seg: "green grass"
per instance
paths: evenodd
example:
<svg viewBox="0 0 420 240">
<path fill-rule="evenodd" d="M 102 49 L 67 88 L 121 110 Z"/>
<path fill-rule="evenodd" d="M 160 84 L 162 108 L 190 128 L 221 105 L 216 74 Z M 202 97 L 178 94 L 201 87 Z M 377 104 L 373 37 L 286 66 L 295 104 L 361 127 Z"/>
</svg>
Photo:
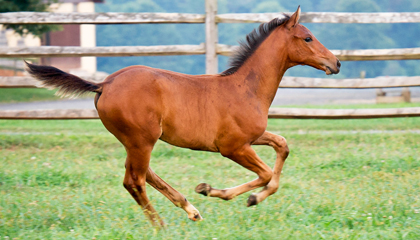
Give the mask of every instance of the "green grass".
<svg viewBox="0 0 420 240">
<path fill-rule="evenodd" d="M 194 193 L 195 186 L 203 181 L 219 188 L 232 187 L 254 179 L 255 175 L 218 154 L 181 149 L 159 142 L 153 151 L 151 166 L 161 177 L 186 196 L 189 201 L 201 212 L 205 220 L 197 223 L 189 221 L 184 210 L 175 207 L 161 194 L 148 186 L 148 194 L 153 204 L 168 225 L 167 230 L 159 231 L 151 226 L 138 206 L 122 186 L 124 170 L 125 151 L 118 141 L 97 120 L 47 121 L 0 121 L 0 238 L 19 239 L 245 239 L 420 239 L 420 134 L 409 130 L 420 131 L 420 118 L 401 118 L 397 119 L 347 120 L 269 120 L 269 130 L 280 133 L 287 138 L 291 151 L 283 172 L 279 191 L 255 207 L 246 208 L 247 193 L 229 201 L 205 197 Z M 262 159 L 272 167 L 276 154 L 270 147 L 258 146 L 256 150 Z M 365 130 L 390 130 L 395 132 L 370 132 Z"/>
<path fill-rule="evenodd" d="M 55 100 L 60 99 L 60 97 L 54 95 L 56 91 L 46 90 L 48 89 L 34 88 L 0 88 L 0 103 L 26 102 L 32 101 Z"/>
</svg>

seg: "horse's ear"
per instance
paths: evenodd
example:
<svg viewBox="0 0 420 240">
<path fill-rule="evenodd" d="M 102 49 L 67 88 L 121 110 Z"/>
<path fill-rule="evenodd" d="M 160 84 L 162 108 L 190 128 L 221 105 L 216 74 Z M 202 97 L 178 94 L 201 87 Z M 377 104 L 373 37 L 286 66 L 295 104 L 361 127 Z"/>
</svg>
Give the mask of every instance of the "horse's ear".
<svg viewBox="0 0 420 240">
<path fill-rule="evenodd" d="M 297 10 L 290 18 L 287 22 L 285 27 L 290 30 L 292 28 L 296 26 L 299 22 L 301 10 L 300 5 L 299 5 Z"/>
</svg>

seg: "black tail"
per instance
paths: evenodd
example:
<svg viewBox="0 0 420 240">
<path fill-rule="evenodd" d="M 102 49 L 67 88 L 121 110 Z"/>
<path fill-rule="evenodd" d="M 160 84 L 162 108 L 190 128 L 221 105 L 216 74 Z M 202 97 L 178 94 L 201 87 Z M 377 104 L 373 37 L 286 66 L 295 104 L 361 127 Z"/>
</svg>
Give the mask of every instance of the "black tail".
<svg viewBox="0 0 420 240">
<path fill-rule="evenodd" d="M 57 94 L 63 96 L 77 96 L 89 92 L 102 93 L 102 87 L 100 83 L 95 83 L 88 81 L 82 79 L 74 75 L 64 72 L 61 70 L 54 67 L 48 66 L 44 66 L 31 64 L 25 61 L 27 67 L 26 71 L 33 77 L 41 82 L 43 87 L 54 89 L 58 89 Z"/>
</svg>

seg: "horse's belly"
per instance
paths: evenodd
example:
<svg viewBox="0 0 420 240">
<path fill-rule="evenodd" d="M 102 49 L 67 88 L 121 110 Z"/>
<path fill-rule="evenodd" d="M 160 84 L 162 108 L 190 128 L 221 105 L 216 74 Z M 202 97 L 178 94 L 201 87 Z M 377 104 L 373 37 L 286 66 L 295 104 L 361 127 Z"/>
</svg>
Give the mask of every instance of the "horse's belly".
<svg viewBox="0 0 420 240">
<path fill-rule="evenodd" d="M 172 145 L 184 148 L 189 148 L 189 149 L 206 151 L 219 152 L 215 144 L 214 145 L 215 134 L 204 126 L 198 127 L 191 126 L 195 124 L 183 124 L 183 126 L 162 126 L 162 134 L 160 139 Z"/>
<path fill-rule="evenodd" d="M 213 144 L 207 144 L 203 142 L 195 141 L 193 141 L 176 137 L 169 138 L 163 135 L 160 137 L 160 141 L 161 140 L 175 146 L 184 148 L 188 148 L 193 150 L 197 150 L 214 152 L 218 152 L 218 151 L 217 147 Z"/>
</svg>

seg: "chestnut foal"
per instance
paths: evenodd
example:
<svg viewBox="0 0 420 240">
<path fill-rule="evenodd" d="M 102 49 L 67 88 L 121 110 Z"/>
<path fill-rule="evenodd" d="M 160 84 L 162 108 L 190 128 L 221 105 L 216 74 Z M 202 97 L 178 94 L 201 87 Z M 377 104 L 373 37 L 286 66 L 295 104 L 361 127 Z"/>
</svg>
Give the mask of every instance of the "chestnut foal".
<svg viewBox="0 0 420 240">
<path fill-rule="evenodd" d="M 257 174 L 258 178 L 247 183 L 228 189 L 216 189 L 205 183 L 199 184 L 195 190 L 201 194 L 228 200 L 246 192 L 262 187 L 261 191 L 250 196 L 247 205 L 256 205 L 278 190 L 281 170 L 289 152 L 286 140 L 282 137 L 266 131 L 268 111 L 284 73 L 287 69 L 296 65 L 308 65 L 324 71 L 328 74 L 338 74 L 341 65 L 337 58 L 316 39 L 308 29 L 298 23 L 300 14 L 300 6 L 294 14 L 262 24 L 247 36 L 247 41 L 243 42 L 231 62 L 232 67 L 221 74 L 194 76 L 142 66 L 133 66 L 122 69 L 110 75 L 101 83 L 90 82 L 52 67 L 27 64 L 28 72 L 46 86 L 59 89 L 62 95 L 75 95 L 87 92 L 96 92 L 95 103 L 99 116 L 105 126 L 124 146 L 127 152 L 125 165 L 126 169 L 123 185 L 143 209 L 147 217 L 156 225 L 165 225 L 150 203 L 146 193 L 146 182 L 163 194 L 172 202 L 186 211 L 190 219 L 195 221 L 202 219 L 198 210 L 181 194 L 160 178 L 149 166 L 152 149 L 158 139 L 179 147 L 208 151 L 217 152 Z M 270 145 L 278 154 L 273 170 L 256 155 L 250 145 Z"/>
</svg>

